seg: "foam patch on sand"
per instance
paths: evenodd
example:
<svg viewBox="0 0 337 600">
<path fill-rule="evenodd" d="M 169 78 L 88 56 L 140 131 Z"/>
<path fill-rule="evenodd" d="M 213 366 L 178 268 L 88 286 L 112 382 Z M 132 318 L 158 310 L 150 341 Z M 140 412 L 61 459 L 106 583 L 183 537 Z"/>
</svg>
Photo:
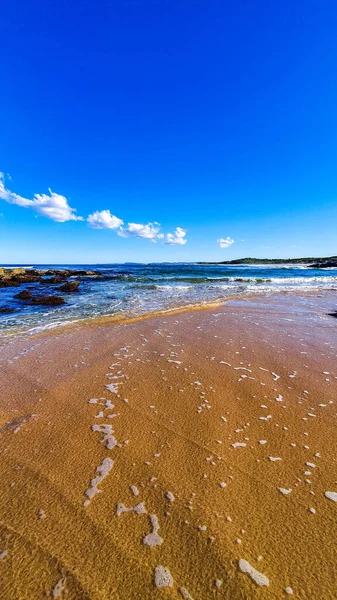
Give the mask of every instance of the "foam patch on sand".
<svg viewBox="0 0 337 600">
<path fill-rule="evenodd" d="M 189 593 L 186 589 L 187 588 L 182 587 L 178 589 L 178 590 L 182 597 L 186 600 L 193 600 L 192 596 Z"/>
<path fill-rule="evenodd" d="M 117 441 L 113 434 L 112 426 L 108 424 L 94 424 L 91 429 L 95 432 L 99 432 L 104 434 L 103 439 L 101 443 L 105 443 L 106 450 L 107 449 L 112 449 L 117 445 Z"/>
<path fill-rule="evenodd" d="M 269 579 L 263 574 L 259 572 L 247 561 L 243 559 L 239 559 L 239 567 L 241 571 L 241 572 L 246 573 L 250 576 L 257 585 L 262 586 L 269 586 Z"/>
<path fill-rule="evenodd" d="M 281 494 L 286 495 L 290 494 L 292 491 L 292 489 L 288 488 L 290 489 L 284 488 L 278 488 L 278 490 Z"/>
<path fill-rule="evenodd" d="M 116 515 L 119 517 L 122 513 L 129 512 L 134 512 L 137 514 L 147 514 L 146 507 L 145 509 L 145 505 L 142 501 L 142 503 L 139 503 L 133 507 L 126 507 L 124 504 L 120 503 L 117 504 Z"/>
<path fill-rule="evenodd" d="M 166 567 L 160 566 L 156 566 L 154 572 L 154 582 L 156 587 L 158 588 L 169 587 L 173 587 L 174 582 L 170 572 L 168 568 Z"/>
<path fill-rule="evenodd" d="M 105 387 L 112 393 L 117 394 L 118 392 L 118 385 L 122 385 L 120 383 L 116 383 L 114 384 L 107 384 Z"/>
<path fill-rule="evenodd" d="M 159 524 L 157 516 L 155 514 L 151 514 L 153 515 L 150 515 L 150 519 L 152 526 L 153 530 L 150 534 L 146 535 L 143 539 L 143 544 L 147 545 L 151 547 L 157 546 L 162 544 L 164 540 L 159 536 L 158 532 L 159 528 Z"/>
<path fill-rule="evenodd" d="M 62 577 L 57 583 L 54 588 L 52 592 L 53 598 L 56 599 L 60 597 L 63 593 L 65 589 L 65 581 Z"/>
<path fill-rule="evenodd" d="M 113 460 L 109 458 L 105 458 L 100 465 L 96 469 L 96 473 L 100 473 L 90 481 L 90 487 L 86 490 L 85 494 L 89 499 L 84 502 L 84 506 L 88 506 L 92 498 L 97 494 L 102 491 L 97 487 L 107 475 L 111 469 L 113 465 Z"/>
</svg>

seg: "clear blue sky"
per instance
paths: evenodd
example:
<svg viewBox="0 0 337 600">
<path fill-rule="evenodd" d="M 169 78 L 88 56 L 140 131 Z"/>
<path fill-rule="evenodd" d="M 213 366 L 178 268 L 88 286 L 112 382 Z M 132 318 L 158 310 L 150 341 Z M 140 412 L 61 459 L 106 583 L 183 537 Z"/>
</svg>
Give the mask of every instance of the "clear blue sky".
<svg viewBox="0 0 337 600">
<path fill-rule="evenodd" d="M 292 256 L 337 254 L 337 0 L 230 1 L 222 0 L 117 0 L 85 1 L 17 0 L 3 3 L 1 13 L 0 171 L 5 173 L 0 186 L 0 262 L 103 262 L 173 260 L 218 260 L 249 256 Z M 222 248 L 217 240 L 229 238 L 231 243 Z"/>
</svg>

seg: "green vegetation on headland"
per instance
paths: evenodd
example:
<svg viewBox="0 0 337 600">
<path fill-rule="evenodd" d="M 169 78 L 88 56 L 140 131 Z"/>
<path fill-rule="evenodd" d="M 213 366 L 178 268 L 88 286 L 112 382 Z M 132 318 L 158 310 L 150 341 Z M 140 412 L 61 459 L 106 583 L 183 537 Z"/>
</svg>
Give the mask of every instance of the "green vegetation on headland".
<svg viewBox="0 0 337 600">
<path fill-rule="evenodd" d="M 284 264 L 288 265 L 305 264 L 312 268 L 320 268 L 337 267 L 337 256 L 333 256 L 329 257 L 314 257 L 294 258 L 282 259 L 254 258 L 250 257 L 225 261 L 200 262 L 197 264 L 208 265 L 212 265 L 216 264 L 223 265 L 258 265 L 265 264 L 269 265 L 276 264 Z"/>
</svg>

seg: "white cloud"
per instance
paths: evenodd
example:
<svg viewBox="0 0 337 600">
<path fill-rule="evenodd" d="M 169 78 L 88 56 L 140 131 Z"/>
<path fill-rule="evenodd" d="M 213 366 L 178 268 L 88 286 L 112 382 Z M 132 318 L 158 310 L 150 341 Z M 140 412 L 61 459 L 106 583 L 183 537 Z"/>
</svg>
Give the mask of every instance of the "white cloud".
<svg viewBox="0 0 337 600">
<path fill-rule="evenodd" d="M 110 213 L 110 210 L 103 210 L 101 211 L 96 211 L 88 216 L 87 221 L 92 228 L 99 229 L 117 229 L 123 225 L 123 220 L 122 220 L 115 216 Z"/>
<path fill-rule="evenodd" d="M 127 227 L 122 228 L 118 231 L 118 235 L 124 237 L 137 237 L 149 239 L 154 242 L 155 242 L 157 238 L 161 239 L 159 233 L 160 229 L 160 225 L 154 221 L 153 223 L 144 224 L 132 223 L 128 223 Z"/>
<path fill-rule="evenodd" d="M 220 244 L 220 248 L 227 248 L 233 244 L 234 242 L 234 240 L 229 237 L 225 238 L 221 238 L 216 241 Z"/>
<path fill-rule="evenodd" d="M 156 222 L 151 222 L 144 224 L 129 222 L 127 226 L 123 226 L 123 221 L 117 217 L 111 214 L 109 210 L 105 210 L 101 211 L 97 211 L 88 216 L 87 221 L 90 226 L 99 229 L 107 228 L 117 230 L 117 235 L 127 238 L 132 237 L 145 238 L 155 243 L 160 240 L 166 244 L 173 245 L 177 244 L 182 245 L 186 244 L 186 231 L 180 227 L 177 227 L 173 233 L 165 234 L 161 232 L 161 225 Z"/>
<path fill-rule="evenodd" d="M 25 208 L 29 208 L 35 211 L 39 214 L 57 222 L 63 222 L 71 220 L 83 220 L 83 218 L 75 215 L 76 209 L 71 208 L 68 203 L 67 198 L 63 196 L 53 192 L 49 188 L 49 194 L 35 194 L 32 200 L 27 199 L 6 189 L 4 182 L 4 174 L 0 172 L 0 198 L 11 204 L 14 204 Z"/>
<path fill-rule="evenodd" d="M 182 227 L 177 227 L 174 232 L 175 233 L 169 233 L 164 236 L 165 243 L 171 245 L 183 245 L 187 243 L 187 241 L 185 237 L 187 232 L 187 231 L 181 228 Z"/>
</svg>

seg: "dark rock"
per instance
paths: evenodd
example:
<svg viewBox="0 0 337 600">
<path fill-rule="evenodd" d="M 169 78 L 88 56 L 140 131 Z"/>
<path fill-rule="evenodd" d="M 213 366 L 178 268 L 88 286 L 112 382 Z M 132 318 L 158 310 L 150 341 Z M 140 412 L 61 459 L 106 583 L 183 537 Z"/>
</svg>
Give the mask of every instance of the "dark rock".
<svg viewBox="0 0 337 600">
<path fill-rule="evenodd" d="M 67 282 L 59 288 L 61 291 L 70 293 L 71 292 L 78 292 L 78 287 L 79 289 L 80 282 L 76 281 L 69 281 Z"/>
<path fill-rule="evenodd" d="M 68 272 L 71 274 L 68 276 L 83 276 L 90 275 L 94 272 L 91 271 L 81 270 L 73 270 Z"/>
<path fill-rule="evenodd" d="M 14 298 L 20 299 L 23 300 L 28 300 L 32 299 L 32 293 L 27 290 L 22 290 L 22 291 L 15 295 Z"/>
<path fill-rule="evenodd" d="M 19 287 L 20 283 L 18 281 L 9 279 L 1 279 L 0 282 L 0 288 L 13 287 Z"/>
<path fill-rule="evenodd" d="M 311 269 L 312 268 L 337 268 L 337 260 L 328 260 L 330 261 L 326 261 L 312 264 L 313 265 L 309 265 Z"/>
<path fill-rule="evenodd" d="M 0 307 L 0 313 L 7 314 L 9 314 L 15 312 L 15 309 L 14 308 L 3 306 L 5 307 Z"/>
<path fill-rule="evenodd" d="M 38 305 L 55 306 L 60 305 L 65 303 L 64 299 L 62 297 L 58 296 L 46 296 L 44 297 L 37 297 L 32 299 L 32 304 Z"/>
<path fill-rule="evenodd" d="M 45 277 L 46 276 L 51 277 L 58 277 L 64 279 L 68 277 L 69 271 L 67 270 L 59 271 L 61 270 L 54 270 L 50 269 L 44 272 Z"/>
<path fill-rule="evenodd" d="M 42 284 L 57 284 L 65 282 L 63 277 L 53 276 L 55 277 L 49 277 L 46 279 L 41 279 L 40 282 Z"/>
<path fill-rule="evenodd" d="M 26 273 L 28 274 L 12 277 L 11 281 L 12 280 L 16 281 L 20 283 L 34 282 L 38 282 L 42 279 L 41 278 L 40 276 L 33 275 L 30 273 Z"/>
<path fill-rule="evenodd" d="M 337 311 L 336 311 L 332 313 L 329 313 L 329 316 L 336 318 L 337 318 Z"/>
</svg>

